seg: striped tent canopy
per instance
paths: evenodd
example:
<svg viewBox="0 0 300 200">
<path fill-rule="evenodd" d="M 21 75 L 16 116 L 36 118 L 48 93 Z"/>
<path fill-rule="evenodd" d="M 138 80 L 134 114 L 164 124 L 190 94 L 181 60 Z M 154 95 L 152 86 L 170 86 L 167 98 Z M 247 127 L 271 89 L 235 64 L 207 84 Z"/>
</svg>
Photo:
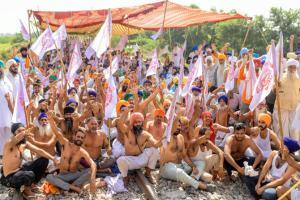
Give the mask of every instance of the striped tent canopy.
<svg viewBox="0 0 300 200">
<path fill-rule="evenodd" d="M 113 35 L 120 35 L 125 34 L 129 35 L 138 33 L 147 30 L 157 31 L 162 25 L 162 24 L 166 1 L 162 1 L 143 5 L 125 8 L 118 8 L 112 9 L 113 29 Z M 38 21 L 38 27 L 44 30 L 48 22 L 53 30 L 56 30 L 61 24 L 65 24 L 68 33 L 87 34 L 96 32 L 104 21 L 108 10 L 101 10 L 77 11 L 56 12 L 46 11 L 32 11 L 33 15 Z M 175 28 L 183 28 L 195 25 L 213 22 L 219 22 L 234 19 L 243 19 L 248 20 L 251 18 L 238 14 L 220 13 L 191 8 L 189 7 L 167 1 L 167 5 L 164 28 L 168 29 Z"/>
</svg>

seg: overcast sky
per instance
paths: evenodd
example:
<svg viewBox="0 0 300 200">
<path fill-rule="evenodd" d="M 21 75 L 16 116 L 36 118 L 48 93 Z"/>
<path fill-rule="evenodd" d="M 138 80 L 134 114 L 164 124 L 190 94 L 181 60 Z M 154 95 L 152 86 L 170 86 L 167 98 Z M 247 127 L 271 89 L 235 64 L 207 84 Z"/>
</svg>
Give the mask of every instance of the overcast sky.
<svg viewBox="0 0 300 200">
<path fill-rule="evenodd" d="M 1 4 L 0 19 L 0 33 L 12 33 L 19 32 L 20 27 L 19 20 L 20 18 L 27 25 L 27 11 L 28 9 L 44 11 L 63 11 L 97 9 L 101 9 L 140 5 L 146 3 L 156 2 L 161 0 L 0 0 L 6 2 Z M 294 8 L 300 8 L 299 0 L 172 0 L 170 1 L 185 5 L 195 4 L 204 10 L 208 10 L 213 7 L 219 10 L 229 11 L 233 9 L 237 10 L 241 14 L 247 14 L 248 16 L 263 15 L 267 16 L 271 7 L 281 7 L 285 9 Z"/>
</svg>

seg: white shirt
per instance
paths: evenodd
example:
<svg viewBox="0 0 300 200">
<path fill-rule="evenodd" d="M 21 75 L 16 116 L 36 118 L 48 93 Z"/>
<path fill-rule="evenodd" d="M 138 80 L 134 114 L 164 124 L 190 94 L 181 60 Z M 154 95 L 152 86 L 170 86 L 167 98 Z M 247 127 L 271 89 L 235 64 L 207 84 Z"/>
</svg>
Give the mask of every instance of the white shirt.
<svg viewBox="0 0 300 200">
<path fill-rule="evenodd" d="M 11 72 L 7 72 L 9 73 L 6 73 L 6 76 L 12 87 L 12 93 L 15 100 L 17 94 L 19 82 L 19 74 L 18 74 L 15 76 L 12 75 Z"/>
<path fill-rule="evenodd" d="M 12 114 L 9 109 L 8 104 L 5 98 L 5 94 L 10 93 L 11 98 L 11 102 L 13 102 L 12 92 L 13 90 L 12 86 L 9 81 L 5 76 L 4 79 L 0 80 L 0 108 L 1 112 L 0 123 L 0 127 L 11 127 L 11 124 Z"/>
</svg>

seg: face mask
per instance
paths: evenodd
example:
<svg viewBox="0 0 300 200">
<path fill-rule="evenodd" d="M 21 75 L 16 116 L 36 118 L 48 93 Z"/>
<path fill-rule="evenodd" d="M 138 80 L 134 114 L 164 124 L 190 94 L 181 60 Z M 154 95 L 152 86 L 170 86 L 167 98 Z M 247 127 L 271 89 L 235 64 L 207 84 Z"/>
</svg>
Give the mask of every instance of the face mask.
<svg viewBox="0 0 300 200">
<path fill-rule="evenodd" d="M 133 126 L 133 132 L 136 136 L 137 135 L 141 134 L 143 130 L 143 126 L 141 125 L 135 125 L 137 126 Z"/>
</svg>

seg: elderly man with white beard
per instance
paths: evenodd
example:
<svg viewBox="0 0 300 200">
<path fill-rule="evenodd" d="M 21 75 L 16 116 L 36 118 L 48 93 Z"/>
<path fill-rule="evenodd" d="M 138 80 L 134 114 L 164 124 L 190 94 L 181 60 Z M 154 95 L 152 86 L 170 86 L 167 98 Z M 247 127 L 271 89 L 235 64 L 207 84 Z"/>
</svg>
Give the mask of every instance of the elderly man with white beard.
<svg viewBox="0 0 300 200">
<path fill-rule="evenodd" d="M 4 66 L 5 68 L 4 62 L 0 60 L 0 108 L 2 116 L 1 118 L 0 116 L 0 156 L 4 155 L 3 154 L 3 148 L 5 144 L 9 139 L 11 136 L 11 129 L 10 131 L 13 108 L 13 102 L 12 93 L 13 89 L 9 81 L 4 75 Z"/>
<path fill-rule="evenodd" d="M 55 155 L 55 150 L 56 138 L 54 134 L 53 134 L 49 123 L 48 122 L 48 117 L 46 113 L 42 112 L 41 112 L 38 117 L 38 121 L 35 128 L 33 129 L 32 133 L 28 135 L 27 140 L 31 143 L 47 152 L 52 155 Z"/>
<path fill-rule="evenodd" d="M 283 76 L 279 83 L 279 97 L 276 98 L 275 106 L 273 116 L 273 124 L 275 132 L 279 135 L 279 127 L 278 112 L 277 101 L 279 100 L 281 112 L 283 129 L 284 136 L 290 137 L 298 141 L 299 141 L 299 133 L 298 135 L 299 130 L 297 130 L 292 127 L 292 123 L 294 119 L 297 105 L 300 103 L 300 80 L 297 74 L 297 69 L 299 66 L 299 62 L 294 59 L 289 59 L 287 62 L 287 73 L 283 75 Z"/>
</svg>

